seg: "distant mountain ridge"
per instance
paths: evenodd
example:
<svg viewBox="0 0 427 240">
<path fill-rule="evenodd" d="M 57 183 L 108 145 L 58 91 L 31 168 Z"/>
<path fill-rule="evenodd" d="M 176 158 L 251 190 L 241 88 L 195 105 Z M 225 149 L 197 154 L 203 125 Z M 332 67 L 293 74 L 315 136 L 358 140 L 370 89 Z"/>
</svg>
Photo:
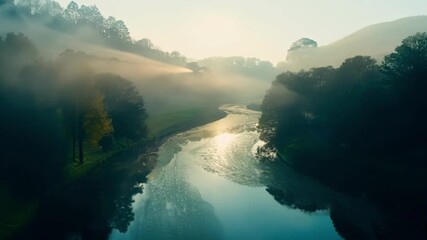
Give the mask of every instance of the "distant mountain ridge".
<svg viewBox="0 0 427 240">
<path fill-rule="evenodd" d="M 295 71 L 301 69 L 308 69 L 313 67 L 326 66 L 330 65 L 334 66 L 338 66 L 346 59 L 358 55 L 366 55 L 371 56 L 379 61 L 383 60 L 384 56 L 394 51 L 394 48 L 398 46 L 403 39 L 418 32 L 427 32 L 427 16 L 412 16 L 393 21 L 380 23 L 368 26 L 357 31 L 339 40 L 328 45 L 312 48 L 299 49 L 291 52 L 287 62 L 281 65 L 283 69 Z"/>
</svg>

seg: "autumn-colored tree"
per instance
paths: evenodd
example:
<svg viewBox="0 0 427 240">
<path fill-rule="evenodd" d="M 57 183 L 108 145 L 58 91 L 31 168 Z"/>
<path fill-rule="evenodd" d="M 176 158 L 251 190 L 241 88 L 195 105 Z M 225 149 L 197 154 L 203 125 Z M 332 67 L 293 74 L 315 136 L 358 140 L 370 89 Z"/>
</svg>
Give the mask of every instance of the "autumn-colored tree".
<svg viewBox="0 0 427 240">
<path fill-rule="evenodd" d="M 112 122 L 110 118 L 107 113 L 104 103 L 104 97 L 101 93 L 97 92 L 92 100 L 89 104 L 88 111 L 85 113 L 83 121 L 83 127 L 85 131 L 86 137 L 88 141 L 92 147 L 99 147 L 99 142 L 103 137 L 107 136 L 113 132 Z"/>
</svg>

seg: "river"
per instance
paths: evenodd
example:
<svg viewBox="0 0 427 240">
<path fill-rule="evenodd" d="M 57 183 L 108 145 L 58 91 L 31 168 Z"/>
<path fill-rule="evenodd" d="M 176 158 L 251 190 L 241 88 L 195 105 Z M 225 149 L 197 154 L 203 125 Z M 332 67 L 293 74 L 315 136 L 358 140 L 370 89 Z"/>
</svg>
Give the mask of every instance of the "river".
<svg viewBox="0 0 427 240">
<path fill-rule="evenodd" d="M 228 114 L 225 118 L 174 136 L 161 146 L 158 155 L 158 165 L 148 177 L 148 181 L 142 185 L 143 191 L 133 197 L 133 205 L 134 219 L 125 233 L 114 230 L 110 235 L 110 240 L 140 239 L 342 239 L 335 229 L 330 216 L 330 206 L 340 199 L 347 203 L 347 199 L 323 185 L 284 166 L 280 168 L 281 174 L 275 174 L 276 163 L 267 164 L 258 160 L 255 156 L 257 146 L 261 145 L 255 128 L 261 113 L 236 105 L 225 105 L 220 108 Z M 350 203 L 364 209 L 369 208 L 355 200 Z"/>
</svg>

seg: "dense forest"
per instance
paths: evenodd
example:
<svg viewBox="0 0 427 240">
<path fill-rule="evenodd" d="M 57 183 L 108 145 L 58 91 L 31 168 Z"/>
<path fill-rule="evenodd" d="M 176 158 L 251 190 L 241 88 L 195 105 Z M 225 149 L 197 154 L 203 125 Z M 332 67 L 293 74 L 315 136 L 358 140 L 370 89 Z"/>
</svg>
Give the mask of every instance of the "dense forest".
<svg viewBox="0 0 427 240">
<path fill-rule="evenodd" d="M 216 57 L 205 59 L 198 61 L 190 61 L 178 51 L 167 52 L 163 51 L 154 45 L 150 39 L 145 38 L 138 40 L 132 39 L 128 28 L 124 22 L 111 16 L 105 18 L 96 6 L 79 5 L 72 0 L 64 10 L 56 1 L 49 1 L 37 0 L 27 1 L 23 0 L 8 3 L 10 8 L 11 14 L 18 18 L 23 18 L 32 22 L 38 23 L 48 28 L 62 33 L 81 36 L 81 39 L 91 43 L 99 44 L 119 50 L 138 54 L 158 61 L 188 68 L 194 71 L 207 70 L 205 69 L 226 70 L 235 73 L 250 75 L 260 79 L 270 79 L 271 75 L 278 74 L 272 63 L 267 61 L 262 61 L 256 58 L 230 57 L 226 58 Z M 265 76 L 264 72 L 269 75 Z"/>
<path fill-rule="evenodd" d="M 90 43 L 104 46 L 122 51 L 133 53 L 158 61 L 188 68 L 196 72 L 213 70 L 224 71 L 231 73 L 246 75 L 266 81 L 278 73 L 276 69 L 271 62 L 261 60 L 256 58 L 232 57 L 215 57 L 199 60 L 190 60 L 178 51 L 166 52 L 154 45 L 150 39 L 145 38 L 138 40 L 132 38 L 128 28 L 124 22 L 111 16 L 105 18 L 96 6 L 79 5 L 72 0 L 64 10 L 57 2 L 53 1 L 34 0 L 30 1 L 21 0 L 23 1 L 6 1 L 0 4 L 6 6 L 5 10 L 15 23 L 20 22 L 22 26 L 24 22 L 32 22 L 58 32 L 66 34 L 79 36 L 80 40 Z"/>
<path fill-rule="evenodd" d="M 261 105 L 262 113 L 259 123 L 260 138 L 267 143 L 258 153 L 265 157 L 276 156 L 288 165 L 344 193 L 374 201 L 389 220 L 387 230 L 382 229 L 378 238 L 403 237 L 409 232 L 417 236 L 425 234 L 426 218 L 426 200 L 427 163 L 426 139 L 427 101 L 425 92 L 427 75 L 427 33 L 418 33 L 403 40 L 401 44 L 379 64 L 370 56 L 358 56 L 345 60 L 338 68 L 322 67 L 296 73 L 286 72 L 277 76 Z M 402 220 L 412 222 L 411 226 L 401 225 Z"/>
<path fill-rule="evenodd" d="M 26 36 L 11 33 L 0 40 L 0 109 L 2 113 L 0 119 L 0 129 L 3 139 L 1 148 L 2 156 L 0 163 L 0 176 L 2 203 L 2 221 L 10 221 L 8 213 L 15 214 L 13 207 L 25 209 L 47 196 L 66 183 L 72 181 L 96 164 L 131 148 L 144 148 L 147 135 L 147 128 L 145 122 L 147 118 L 143 98 L 132 83 L 118 76 L 110 74 L 95 74 L 86 62 L 88 57 L 85 53 L 66 50 L 56 60 L 45 60 L 40 57 L 36 48 Z M 29 198 L 33 203 L 25 203 Z M 25 202 L 21 206 L 18 202 Z"/>
<path fill-rule="evenodd" d="M 197 66 L 192 70 L 198 72 L 197 63 L 187 64 L 185 58 L 177 52 L 168 53 L 157 49 L 148 39 L 137 41 L 132 40 L 124 23 L 113 18 L 105 19 L 95 6 L 79 6 L 73 2 L 64 10 L 54 1 L 0 1 L 0 18 L 2 27 L 0 41 L 0 131 L 4 140 L 1 145 L 2 156 L 0 163 L 0 239 L 64 239 L 75 232 L 86 239 L 106 238 L 114 228 L 124 233 L 133 219 L 132 196 L 143 191 L 138 185 L 146 180 L 146 176 L 154 165 L 153 156 L 141 155 L 150 151 L 165 137 L 177 131 L 220 118 L 226 115 L 217 109 L 218 102 L 210 100 L 207 96 L 217 96 L 220 89 L 209 74 L 193 73 L 184 68 L 177 68 L 160 62 L 191 68 Z M 96 46 L 105 46 L 101 53 L 113 49 L 133 53 L 156 60 L 150 62 L 118 54 L 120 58 L 112 57 L 101 57 L 95 54 L 61 47 L 78 47 L 84 44 L 61 45 L 62 34 L 76 36 L 73 40 L 92 43 Z M 41 25 L 53 30 L 52 39 L 48 40 L 35 34 L 32 38 L 18 32 L 32 33 L 29 28 L 39 29 Z M 142 89 L 149 97 L 151 110 L 167 112 L 152 117 L 149 125 L 147 105 L 141 94 Z M 140 68 L 159 69 L 155 77 L 148 71 L 136 71 Z M 56 55 L 48 54 L 50 48 L 61 52 Z M 172 107 L 163 107 L 162 102 L 171 103 Z M 201 100 L 210 102 L 209 109 Z M 164 97 L 164 93 L 171 93 L 169 99 Z M 49 227 L 55 221 L 55 230 Z M 177 75 L 183 69 L 186 74 Z M 195 93 L 202 90 L 205 94 Z"/>
<path fill-rule="evenodd" d="M 84 41 L 142 55 L 155 60 L 180 66 L 185 66 L 187 63 L 186 57 L 181 55 L 178 51 L 164 52 L 154 45 L 149 39 L 145 38 L 138 40 L 132 39 L 128 28 L 124 22 L 111 16 L 105 18 L 96 6 L 88 6 L 84 5 L 80 6 L 72 0 L 64 10 L 56 1 L 32 0 L 31 1 L 21 0 L 17 1 L 2 1 L 0 5 L 3 5 L 3 11 L 7 12 L 9 19 L 13 19 L 15 23 L 13 27 L 16 32 L 16 22 L 21 22 L 20 27 L 26 28 L 25 23 L 29 22 L 43 26 L 61 33 L 72 35 L 77 35 Z"/>
<path fill-rule="evenodd" d="M 327 46 L 319 46 L 313 39 L 303 38 L 293 43 L 287 51 L 286 61 L 276 65 L 254 57 L 231 56 L 227 57 L 215 56 L 197 60 L 189 59 L 177 51 L 167 52 L 154 45 L 148 38 L 133 39 L 125 22 L 110 16 L 106 18 L 95 5 L 79 5 L 73 1 L 64 7 L 54 0 L 0 0 L 0 162 L 0 239 L 126 239 L 135 237 L 130 230 L 136 225 L 138 236 L 145 236 L 144 220 L 156 229 L 147 235 L 160 233 L 180 239 L 197 238 L 198 226 L 206 227 L 215 239 L 231 229 L 237 232 L 245 230 L 249 236 L 256 225 L 269 234 L 297 231 L 295 238 L 307 232 L 316 237 L 316 227 L 326 233 L 329 224 L 335 237 L 349 239 L 427 239 L 427 124 L 427 33 L 419 31 L 427 26 L 427 17 L 419 16 L 371 26 Z M 282 221 L 283 215 L 302 225 L 301 229 L 293 225 L 288 229 L 253 221 L 243 222 L 255 213 L 258 220 Z M 212 216 L 226 226 L 214 230 L 208 218 Z M 310 226 L 319 215 L 323 219 L 318 226 Z"/>
</svg>

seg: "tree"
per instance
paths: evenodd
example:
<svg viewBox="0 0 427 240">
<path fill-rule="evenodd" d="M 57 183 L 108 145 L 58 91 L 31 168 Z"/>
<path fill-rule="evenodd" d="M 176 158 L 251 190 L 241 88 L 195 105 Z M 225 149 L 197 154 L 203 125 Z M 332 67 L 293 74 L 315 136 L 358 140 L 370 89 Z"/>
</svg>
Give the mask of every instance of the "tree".
<svg viewBox="0 0 427 240">
<path fill-rule="evenodd" d="M 75 24 L 79 21 L 80 17 L 79 11 L 79 7 L 77 3 L 73 1 L 72 0 L 64 11 L 63 13 L 63 17 L 68 21 Z"/>
<path fill-rule="evenodd" d="M 11 65 L 15 64 L 24 65 L 34 62 L 38 57 L 38 53 L 36 48 L 27 37 L 23 34 L 8 33 L 2 45 L 2 52 L 0 52 L 1 55 L 4 56 L 5 61 L 7 58 L 7 63 Z"/>
<path fill-rule="evenodd" d="M 308 57 L 308 56 L 305 50 L 312 48 L 316 48 L 318 43 L 313 40 L 307 38 L 303 38 L 293 43 L 289 49 L 288 48 L 286 59 L 288 62 L 299 61 L 303 59 Z"/>
<path fill-rule="evenodd" d="M 391 84 L 399 88 L 404 88 L 409 93 L 418 89 L 425 89 L 427 82 L 425 79 L 427 75 L 427 33 L 418 33 L 403 40 L 401 45 L 396 48 L 394 53 L 386 56 L 382 64 L 382 69 L 387 76 Z"/>
<path fill-rule="evenodd" d="M 63 10 L 59 4 L 59 3 L 55 1 L 37 0 L 18 0 L 15 2 L 17 7 L 22 11 L 23 11 L 28 15 L 36 16 L 39 17 L 44 18 L 56 16 L 62 14 Z"/>
<path fill-rule="evenodd" d="M 278 76 L 267 93 L 261 106 L 262 112 L 258 127 L 261 140 L 267 142 L 259 152 L 262 157 L 278 156 L 292 167 L 320 181 L 345 194 L 362 196 L 380 207 L 381 217 L 387 220 L 380 230 L 373 227 L 376 237 L 394 238 L 401 220 L 409 212 L 419 212 L 423 207 L 427 196 L 425 187 L 427 167 L 427 124 L 427 37 L 427 33 L 419 33 L 405 39 L 395 52 L 385 57 L 383 64 L 379 67 L 373 58 L 366 56 L 358 56 L 344 60 L 339 68 L 316 68 L 296 73 L 287 72 Z M 369 238 L 353 224 L 349 224 L 338 218 L 332 206 L 332 217 L 338 231 L 348 231 L 344 236 L 351 238 Z M 414 236 L 424 236 L 425 215 L 410 215 L 418 225 L 405 230 L 403 236 L 409 232 L 417 232 Z M 269 154 L 271 149 L 279 154 Z M 277 191 L 271 192 L 277 197 Z M 395 220 L 390 220 L 392 215 Z"/>
<path fill-rule="evenodd" d="M 142 48 L 145 48 L 150 49 L 154 47 L 154 46 L 150 39 L 145 38 L 140 40 L 139 40 L 135 42 L 136 45 Z"/>
<path fill-rule="evenodd" d="M 394 139 L 405 139 L 407 140 L 398 144 L 396 140 L 396 146 L 403 149 L 407 152 L 418 152 L 410 159 L 421 161 L 427 157 L 427 153 L 422 150 L 427 142 L 427 128 L 425 124 L 427 120 L 427 97 L 426 93 L 427 85 L 427 33 L 418 33 L 404 39 L 401 45 L 396 48 L 394 53 L 386 56 L 381 67 L 387 78 L 388 89 L 391 101 L 389 114 L 393 121 L 389 124 L 394 128 L 399 130 L 394 131 Z"/>
<path fill-rule="evenodd" d="M 73 152 L 73 159 L 75 159 L 75 153 L 77 149 L 79 161 L 82 164 L 84 160 L 84 142 L 89 142 L 92 147 L 98 147 L 100 139 L 112 133 L 111 120 L 106 112 L 106 108 L 104 102 L 104 96 L 94 87 L 94 77 L 95 75 L 90 67 L 88 67 L 88 57 L 85 53 L 68 50 L 61 54 L 56 64 L 57 76 L 62 79 L 63 85 L 62 87 L 63 91 L 65 120 L 67 128 L 70 130 L 72 136 Z"/>
<path fill-rule="evenodd" d="M 139 92 L 132 83 L 118 76 L 109 74 L 101 74 L 96 77 L 96 85 L 97 87 L 105 97 L 105 102 L 108 113 L 111 117 L 114 130 L 114 137 L 118 139 L 126 139 L 129 147 L 129 140 L 137 141 L 147 136 L 147 128 L 145 122 L 148 116 L 145 110 L 143 99 Z"/>
<path fill-rule="evenodd" d="M 289 52 L 301 49 L 308 48 L 314 48 L 318 46 L 317 42 L 311 39 L 307 38 L 302 38 L 292 44 L 288 51 Z"/>
<path fill-rule="evenodd" d="M 171 52 L 170 56 L 173 58 L 179 59 L 181 56 L 180 52 L 176 51 L 172 51 L 174 52 Z"/>
<path fill-rule="evenodd" d="M 394 53 L 386 56 L 385 57 L 381 67 L 383 71 L 386 75 L 388 84 L 391 86 L 391 90 L 398 99 L 399 103 L 395 103 L 401 106 L 405 103 L 406 109 L 411 108 L 414 113 L 417 112 L 421 113 L 425 111 L 421 108 L 427 104 L 427 98 L 425 92 L 427 85 L 427 33 L 417 33 L 416 35 L 410 36 L 403 40 L 401 45 L 396 48 Z M 421 102 L 425 105 L 420 105 Z"/>
<path fill-rule="evenodd" d="M 74 89 L 78 91 L 72 91 L 72 97 L 79 99 L 76 101 L 71 101 L 71 111 L 68 116 L 72 133 L 73 149 L 73 155 L 75 156 L 76 147 L 75 145 L 77 142 L 78 152 L 78 157 L 81 165 L 84 161 L 84 142 L 87 141 L 93 149 L 100 146 L 100 142 L 104 137 L 108 136 L 113 132 L 112 121 L 110 117 L 108 116 L 104 102 L 104 96 L 94 88 L 84 84 L 80 81 L 76 81 L 74 84 Z"/>
<path fill-rule="evenodd" d="M 82 5 L 78 10 L 81 20 L 84 20 L 90 23 L 94 24 L 95 27 L 100 27 L 102 26 L 104 22 L 104 18 L 97 7 L 95 6 L 90 6 Z"/>
<path fill-rule="evenodd" d="M 198 64 L 197 62 L 189 62 L 191 63 L 187 63 L 186 66 L 186 67 L 194 72 L 196 72 L 196 73 L 200 71 L 201 69 Z"/>
<path fill-rule="evenodd" d="M 110 16 L 104 22 L 105 33 L 107 38 L 115 38 L 119 35 L 118 31 L 115 27 L 116 21 L 117 21 L 114 17 Z"/>
<path fill-rule="evenodd" d="M 118 37 L 119 39 L 124 41 L 126 42 L 130 42 L 131 40 L 130 34 L 129 30 L 125 24 L 122 20 L 117 20 L 113 26 L 116 30 L 117 28 Z"/>
<path fill-rule="evenodd" d="M 113 132 L 112 122 L 107 113 L 104 103 L 104 96 L 97 92 L 89 104 L 88 109 L 84 115 L 83 126 L 84 130 L 85 128 L 85 133 L 90 144 L 94 147 L 98 147 L 99 143 L 102 138 L 107 136 Z"/>
<path fill-rule="evenodd" d="M 347 59 L 342 63 L 339 69 L 340 73 L 341 71 L 343 75 L 352 76 L 354 76 L 359 79 L 363 77 L 363 75 L 372 70 L 378 70 L 378 66 L 376 60 L 369 56 L 355 56 L 355 57 Z"/>
<path fill-rule="evenodd" d="M 45 183 L 57 181 L 61 175 L 65 157 L 61 121 L 58 115 L 59 104 L 54 91 L 58 89 L 51 72 L 50 65 L 40 60 L 36 49 L 29 39 L 25 35 L 9 33 L 4 40 L 0 37 L 0 130 L 3 139 L 1 147 L 2 156 L 0 160 L 0 181 L 6 180 L 18 194 L 23 188 L 31 194 L 46 189 Z"/>
</svg>

